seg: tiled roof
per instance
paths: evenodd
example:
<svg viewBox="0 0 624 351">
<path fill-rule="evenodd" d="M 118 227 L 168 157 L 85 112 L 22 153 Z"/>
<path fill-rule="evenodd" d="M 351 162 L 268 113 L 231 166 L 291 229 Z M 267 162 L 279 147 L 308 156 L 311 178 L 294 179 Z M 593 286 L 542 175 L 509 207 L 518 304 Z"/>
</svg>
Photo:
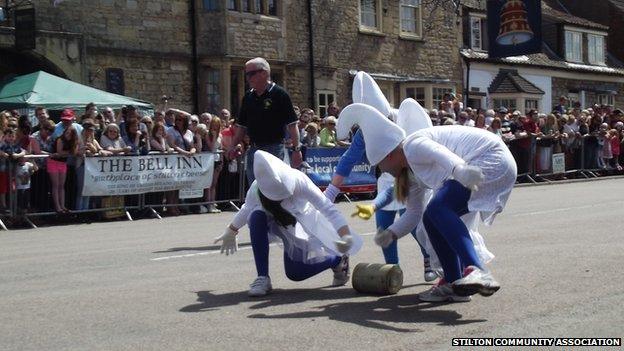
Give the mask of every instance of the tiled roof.
<svg viewBox="0 0 624 351">
<path fill-rule="evenodd" d="M 557 22 L 595 29 L 607 31 L 609 27 L 600 24 L 580 17 L 575 16 L 566 12 L 560 11 L 553 8 L 544 2 L 542 2 L 542 16 L 547 17 Z"/>
<path fill-rule="evenodd" d="M 507 70 L 501 69 L 498 75 L 494 79 L 488 89 L 489 93 L 522 93 L 537 94 L 541 95 L 545 94 L 544 91 L 539 88 L 518 74 L 517 70 Z"/>
<path fill-rule="evenodd" d="M 543 53 L 509 57 L 498 59 L 490 59 L 487 52 L 482 52 L 469 49 L 461 49 L 460 54 L 470 61 L 479 62 L 486 62 L 502 64 L 506 64 L 524 66 L 532 66 L 558 70 L 575 71 L 580 72 L 613 75 L 624 76 L 624 68 L 573 63 L 564 61 L 554 56 L 550 57 Z M 551 52 L 548 48 L 547 52 Z"/>
<path fill-rule="evenodd" d="M 624 12 L 624 0 L 610 0 L 609 2 L 615 6 L 616 7 L 620 9 L 620 11 Z"/>
</svg>

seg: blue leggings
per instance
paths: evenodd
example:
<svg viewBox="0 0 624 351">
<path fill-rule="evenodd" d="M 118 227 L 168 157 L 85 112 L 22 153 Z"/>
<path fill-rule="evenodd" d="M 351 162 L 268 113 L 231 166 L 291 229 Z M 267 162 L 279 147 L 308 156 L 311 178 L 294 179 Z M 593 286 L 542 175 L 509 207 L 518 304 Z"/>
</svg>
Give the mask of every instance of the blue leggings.
<svg viewBox="0 0 624 351">
<path fill-rule="evenodd" d="M 254 211 L 250 216 L 248 225 L 250 229 L 251 243 L 257 272 L 258 276 L 268 276 L 269 260 L 268 222 L 266 213 L 262 211 Z M 330 268 L 337 266 L 341 259 L 341 256 L 333 256 L 321 262 L 312 264 L 308 264 L 298 261 L 293 261 L 284 251 L 284 264 L 286 276 L 291 280 L 296 281 L 300 281 L 304 280 Z"/>
<path fill-rule="evenodd" d="M 377 227 L 382 229 L 386 229 L 393 224 L 397 212 L 401 215 L 405 212 L 405 208 L 401 210 L 397 211 L 378 210 L 375 212 L 375 216 Z M 382 249 L 386 264 L 398 264 L 399 262 L 397 245 L 397 241 L 395 240 L 387 247 Z M 418 240 L 416 236 L 416 228 L 411 233 L 418 243 L 423 257 L 427 260 L 429 256 Z"/>
<path fill-rule="evenodd" d="M 470 198 L 471 192 L 455 180 L 447 180 L 430 201 L 423 215 L 423 221 L 430 240 L 437 254 L 444 271 L 444 277 L 447 282 L 451 283 L 462 277 L 463 268 L 472 265 L 483 268 L 475 250 L 467 228 L 460 217 L 468 212 L 468 202 Z"/>
</svg>

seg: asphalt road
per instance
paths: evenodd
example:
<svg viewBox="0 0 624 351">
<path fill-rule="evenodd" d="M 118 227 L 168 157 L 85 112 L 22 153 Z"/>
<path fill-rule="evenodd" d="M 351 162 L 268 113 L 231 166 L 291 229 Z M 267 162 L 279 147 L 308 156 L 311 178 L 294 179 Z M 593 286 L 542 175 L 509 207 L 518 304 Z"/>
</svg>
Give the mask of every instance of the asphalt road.
<svg viewBox="0 0 624 351">
<path fill-rule="evenodd" d="M 481 228 L 489 248 L 498 256 L 490 266 L 503 288 L 490 298 L 476 296 L 471 303 L 435 304 L 418 302 L 416 294 L 430 287 L 422 279 L 422 258 L 414 240 L 406 236 L 399 244 L 406 285 L 397 295 L 380 297 L 357 294 L 350 286 L 330 289 L 331 270 L 302 282 L 289 282 L 283 273 L 282 252 L 277 246 L 271 248 L 271 272 L 275 292 L 264 298 L 247 298 L 246 291 L 255 274 L 247 230 L 243 231 L 241 250 L 233 256 L 220 255 L 212 241 L 229 222 L 233 212 L 148 220 L 122 221 L 0 232 L 0 350 L 413 350 L 449 350 L 453 337 L 624 337 L 624 178 L 516 188 L 506 209 L 492 227 Z M 365 247 L 351 262 L 382 262 L 381 250 L 372 243 L 373 222 L 349 219 L 355 230 L 365 235 Z M 353 204 L 342 203 L 338 206 L 344 214 L 350 213 Z"/>
</svg>

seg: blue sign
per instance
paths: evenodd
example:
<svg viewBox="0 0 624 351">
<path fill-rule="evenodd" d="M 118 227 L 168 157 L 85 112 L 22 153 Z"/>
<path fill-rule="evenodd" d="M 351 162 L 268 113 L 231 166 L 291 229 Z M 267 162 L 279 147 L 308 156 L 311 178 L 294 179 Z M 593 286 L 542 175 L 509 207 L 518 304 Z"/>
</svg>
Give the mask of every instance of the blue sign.
<svg viewBox="0 0 624 351">
<path fill-rule="evenodd" d="M 330 183 L 331 178 L 342 155 L 348 149 L 344 148 L 308 148 L 305 153 L 304 160 L 312 167 L 305 171 L 309 178 L 319 187 L 325 187 Z M 377 181 L 375 175 L 375 168 L 370 165 L 364 155 L 361 161 L 355 164 L 349 177 L 345 178 L 343 185 L 340 189 L 344 192 L 371 192 L 375 190 Z"/>
<path fill-rule="evenodd" d="M 487 0 L 487 13 L 489 48 L 489 58 L 501 58 L 542 52 L 542 43 L 541 24 L 542 20 L 541 11 L 541 0 Z"/>
</svg>

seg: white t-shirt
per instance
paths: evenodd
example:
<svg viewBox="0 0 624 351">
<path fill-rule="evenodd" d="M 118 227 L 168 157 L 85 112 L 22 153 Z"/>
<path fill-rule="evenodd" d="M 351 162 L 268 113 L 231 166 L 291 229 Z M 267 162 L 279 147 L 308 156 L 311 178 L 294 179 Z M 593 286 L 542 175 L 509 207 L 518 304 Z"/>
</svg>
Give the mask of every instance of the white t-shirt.
<svg viewBox="0 0 624 351">
<path fill-rule="evenodd" d="M 28 161 L 23 164 L 17 165 L 16 172 L 16 188 L 21 190 L 26 189 L 30 189 L 30 181 L 32 172 L 34 172 L 34 165 Z"/>
</svg>

